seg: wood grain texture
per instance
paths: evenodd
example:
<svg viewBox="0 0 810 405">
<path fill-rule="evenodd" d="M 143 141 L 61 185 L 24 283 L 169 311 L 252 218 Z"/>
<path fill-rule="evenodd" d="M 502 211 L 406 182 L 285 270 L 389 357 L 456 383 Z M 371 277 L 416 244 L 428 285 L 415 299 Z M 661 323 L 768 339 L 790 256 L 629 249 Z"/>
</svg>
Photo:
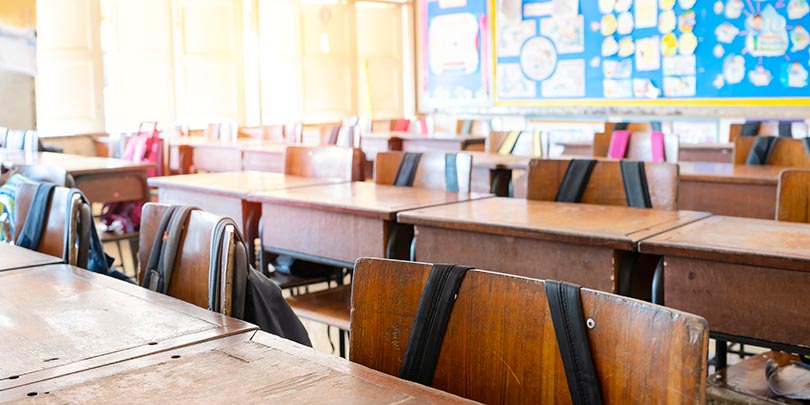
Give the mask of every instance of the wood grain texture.
<svg viewBox="0 0 810 405">
<path fill-rule="evenodd" d="M 653 237 L 640 242 L 639 250 L 643 253 L 691 258 L 729 263 L 735 263 L 806 272 L 810 272 L 810 252 L 807 248 L 810 244 L 810 225 L 756 219 L 718 216 L 714 216 Z"/>
<path fill-rule="evenodd" d="M 775 214 L 777 184 L 781 173 L 785 168 L 777 166 L 756 166 L 738 165 L 730 163 L 680 162 L 680 171 L 679 208 L 684 209 L 707 211 L 717 215 L 734 216 L 767 219 L 773 219 Z"/>
<path fill-rule="evenodd" d="M 446 153 L 424 152 L 420 158 L 413 182 L 413 187 L 446 190 Z M 375 163 L 375 183 L 391 185 L 395 183 L 398 170 L 404 156 L 405 152 L 385 152 L 377 155 L 377 159 Z M 456 169 L 459 192 L 470 192 L 472 165 L 472 157 L 466 153 L 458 153 L 456 159 Z"/>
<path fill-rule="evenodd" d="M 712 331 L 793 345 L 810 346 L 810 315 L 806 310 L 810 305 L 810 297 L 805 286 L 810 285 L 810 272 L 781 269 L 743 263 L 737 264 L 701 259 L 671 256 L 665 256 L 664 281 L 664 302 L 666 306 L 700 315 L 708 321 Z"/>
<path fill-rule="evenodd" d="M 760 136 L 778 136 L 778 122 L 761 122 L 758 133 L 755 135 Z M 741 135 L 744 124 L 738 124 L 731 124 L 729 130 L 729 142 L 733 143 L 739 138 L 743 136 Z"/>
<path fill-rule="evenodd" d="M 724 184 L 769 185 L 777 185 L 781 172 L 788 168 L 784 167 L 771 165 L 759 166 L 751 166 L 742 164 L 724 163 L 698 162 L 681 162 L 679 165 L 681 182 L 689 181 Z"/>
<path fill-rule="evenodd" d="M 256 146 L 243 148 L 242 165 L 242 170 L 253 170 L 265 172 L 280 173 L 284 173 L 285 167 L 285 158 L 287 145 L 267 145 L 263 146 Z"/>
<path fill-rule="evenodd" d="M 781 173 L 777 194 L 776 215 L 776 220 L 780 221 L 804 223 L 810 222 L 810 171 L 804 170 L 786 170 Z"/>
<path fill-rule="evenodd" d="M 439 357 L 433 387 L 484 403 L 571 403 L 542 281 L 482 271 L 470 271 L 465 277 L 455 302 Z M 702 403 L 705 398 L 705 377 L 708 334 L 706 322 L 698 317 L 635 300 L 583 289 L 582 298 L 585 316 L 595 321 L 595 328 L 588 332 L 603 397 L 606 403 Z M 392 375 L 398 375 L 420 297 L 430 269 L 429 264 L 361 259 L 356 265 L 352 298 L 351 337 L 353 361 Z"/>
<path fill-rule="evenodd" d="M 268 190 L 276 190 L 344 182 L 348 180 L 332 179 L 328 178 L 324 179 L 254 171 L 233 171 L 235 172 L 205 173 L 186 175 L 149 178 L 148 184 L 159 189 L 170 189 L 185 190 L 202 193 L 206 195 L 216 194 L 243 198 L 251 193 Z"/>
<path fill-rule="evenodd" d="M 55 187 L 45 212 L 46 217 L 43 233 L 37 251 L 44 254 L 61 258 L 67 263 L 76 265 L 77 246 L 70 244 L 70 239 L 80 232 L 81 227 L 79 223 L 78 198 L 68 199 L 70 189 L 63 187 Z M 15 197 L 14 226 L 17 238 L 21 232 L 28 217 L 31 206 L 40 184 L 21 184 Z"/>
<path fill-rule="evenodd" d="M 318 178 L 335 178 L 348 181 L 363 181 L 365 177 L 364 165 L 365 157 L 362 151 L 356 148 L 347 148 L 336 146 L 320 146 L 316 147 L 290 146 L 286 149 L 285 166 L 285 173 L 289 175 Z"/>
<path fill-rule="evenodd" d="M 63 259 L 59 257 L 44 254 L 5 243 L 0 243 L 0 271 L 14 270 L 24 268 L 63 263 Z"/>
<path fill-rule="evenodd" d="M 255 403 L 259 402 L 288 403 L 316 403 L 399 404 L 458 404 L 471 402 L 431 388 L 401 380 L 336 357 L 318 353 L 313 350 L 258 331 L 248 342 L 244 337 L 217 340 L 201 345 L 196 345 L 62 378 L 12 393 L 6 399 L 25 399 L 24 403 L 98 403 L 121 402 L 122 398 L 131 403 Z M 37 396 L 27 397 L 28 392 L 36 392 Z"/>
<path fill-rule="evenodd" d="M 627 206 L 627 200 L 625 195 L 619 161 L 599 160 L 594 168 L 582 199 L 582 203 Z M 570 160 L 548 160 L 534 159 L 530 162 L 528 178 L 528 191 L 527 198 L 531 200 L 553 201 L 569 164 Z M 646 176 L 653 208 L 671 210 L 678 210 L 678 186 L 679 178 L 677 165 L 666 163 L 647 163 L 645 166 Z"/>
<path fill-rule="evenodd" d="M 705 213 L 688 211 L 673 211 L 585 204 L 561 203 L 504 198 L 490 198 L 404 212 L 398 214 L 398 221 L 402 223 L 501 235 L 581 244 L 633 251 L 638 241 L 709 216 Z"/>
<path fill-rule="evenodd" d="M 810 168 L 810 157 L 801 139 L 785 138 L 780 138 L 775 144 L 767 163 L 769 165 L 800 168 Z M 757 137 L 738 137 L 735 142 L 734 163 L 739 164 L 744 164 Z"/>
<path fill-rule="evenodd" d="M 781 367 L 790 365 L 792 361 L 799 361 L 798 356 L 788 354 L 780 352 L 768 352 L 753 356 L 718 372 L 709 377 L 707 391 L 708 404 L 717 405 L 748 404 L 785 404 L 800 405 L 807 403 L 775 395 L 769 388 L 765 375 L 765 365 L 768 360 L 773 360 Z"/>
<path fill-rule="evenodd" d="M 0 390 L 23 385 L 118 361 L 137 357 L 213 338 L 256 329 L 254 326 L 201 309 L 167 296 L 160 295 L 134 285 L 65 265 L 51 265 L 0 273 L 0 305 L 3 309 L 4 326 L 0 331 L 0 339 L 8 345 L 0 354 Z"/>
<path fill-rule="evenodd" d="M 394 220 L 397 212 L 408 210 L 490 197 L 488 194 L 470 193 L 455 193 L 432 189 L 401 187 L 364 182 L 352 182 L 292 189 L 258 192 L 249 194 L 248 200 L 261 203 L 282 206 L 297 207 L 326 212 L 340 212 L 349 214 L 389 220 Z"/>
<path fill-rule="evenodd" d="M 728 163 L 733 163 L 734 155 L 734 147 L 733 143 L 714 144 L 699 143 L 701 144 L 694 144 L 680 143 L 679 160 L 680 163 L 687 162 L 705 162 Z"/>
<path fill-rule="evenodd" d="M 289 297 L 287 301 L 291 307 L 299 317 L 330 325 L 335 326 L 344 331 L 348 331 L 350 327 L 351 289 L 351 285 L 343 285 L 337 287 L 319 291 Z"/>
</svg>

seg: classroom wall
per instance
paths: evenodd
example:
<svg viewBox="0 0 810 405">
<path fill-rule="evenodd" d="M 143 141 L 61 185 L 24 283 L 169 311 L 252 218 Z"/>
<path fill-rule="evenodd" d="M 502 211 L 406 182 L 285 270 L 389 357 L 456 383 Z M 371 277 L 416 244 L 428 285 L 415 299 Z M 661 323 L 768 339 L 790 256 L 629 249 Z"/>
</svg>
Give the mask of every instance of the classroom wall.
<svg viewBox="0 0 810 405">
<path fill-rule="evenodd" d="M 0 1 L 0 23 L 22 28 L 31 28 L 36 26 L 36 0 L 6 0 L 4 1 Z"/>
<path fill-rule="evenodd" d="M 28 75 L 0 70 L 0 99 L 15 101 L 4 103 L 4 108 L 0 109 L 0 126 L 12 128 L 28 129 L 36 127 L 36 122 L 34 79 Z M 36 23 L 36 0 L 8 0 L 0 2 L 0 24 L 21 28 L 34 28 Z"/>
</svg>

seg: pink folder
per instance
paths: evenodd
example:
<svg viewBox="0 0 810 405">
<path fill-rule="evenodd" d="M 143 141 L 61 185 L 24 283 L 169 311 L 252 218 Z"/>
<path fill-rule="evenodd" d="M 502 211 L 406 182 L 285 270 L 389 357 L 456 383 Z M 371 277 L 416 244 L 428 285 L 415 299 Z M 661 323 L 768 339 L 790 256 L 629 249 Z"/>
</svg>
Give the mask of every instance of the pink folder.
<svg viewBox="0 0 810 405">
<path fill-rule="evenodd" d="M 609 147 L 608 156 L 609 158 L 618 159 L 622 159 L 625 157 L 631 134 L 630 130 L 615 130 L 612 135 Z"/>
</svg>

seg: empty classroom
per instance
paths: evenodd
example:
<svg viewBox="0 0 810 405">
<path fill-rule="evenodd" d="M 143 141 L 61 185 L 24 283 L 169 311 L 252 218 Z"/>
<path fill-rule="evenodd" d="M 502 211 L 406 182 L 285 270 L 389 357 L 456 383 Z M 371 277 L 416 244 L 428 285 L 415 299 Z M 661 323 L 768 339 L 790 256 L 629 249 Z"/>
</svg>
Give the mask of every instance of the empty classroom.
<svg viewBox="0 0 810 405">
<path fill-rule="evenodd" d="M 9 0 L 0 2 L 0 362 L 0 403 L 45 403 L 570 404 L 810 404 L 810 3 L 806 0 Z"/>
</svg>

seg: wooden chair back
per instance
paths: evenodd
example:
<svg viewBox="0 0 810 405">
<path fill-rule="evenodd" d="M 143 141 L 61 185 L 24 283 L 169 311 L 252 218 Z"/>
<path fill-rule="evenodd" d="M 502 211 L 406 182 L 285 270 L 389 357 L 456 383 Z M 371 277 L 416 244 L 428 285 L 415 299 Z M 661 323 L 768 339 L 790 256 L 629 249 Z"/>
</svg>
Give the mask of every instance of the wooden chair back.
<svg viewBox="0 0 810 405">
<path fill-rule="evenodd" d="M 74 195 L 70 200 L 71 189 L 64 187 L 56 187 L 46 211 L 46 226 L 37 250 L 42 253 L 61 258 L 69 264 L 82 267 L 86 265 L 86 254 L 84 260 L 80 260 L 80 249 L 86 249 L 89 244 L 89 227 L 94 226 L 91 210 L 89 206 L 81 201 L 80 196 Z M 38 183 L 20 185 L 15 198 L 14 213 L 14 222 L 15 238 L 17 238 L 22 230 L 37 192 Z"/>
<path fill-rule="evenodd" d="M 766 122 L 761 122 L 757 136 L 778 136 L 778 132 L 779 122 Z M 742 137 L 742 132 L 744 124 L 739 123 L 737 124 L 731 124 L 729 128 L 729 142 L 734 143 L 738 138 Z"/>
<path fill-rule="evenodd" d="M 393 130 L 394 126 L 394 121 L 387 119 L 381 120 L 372 120 L 371 125 L 371 133 L 387 133 Z"/>
<path fill-rule="evenodd" d="M 285 174 L 308 177 L 323 178 L 338 178 L 350 181 L 362 181 L 366 178 L 364 174 L 365 154 L 358 148 L 348 148 L 336 146 L 290 146 L 286 148 L 285 161 Z"/>
<path fill-rule="evenodd" d="M 652 135 L 651 131 L 633 131 L 630 137 L 626 152 L 626 159 L 648 162 L 653 161 L 652 148 Z M 593 152 L 593 156 L 603 158 L 608 156 L 613 133 L 613 132 L 598 133 L 594 134 Z M 672 134 L 664 134 L 665 161 L 672 163 L 677 163 L 679 155 L 679 136 Z"/>
<path fill-rule="evenodd" d="M 596 164 L 592 173 L 581 202 L 591 204 L 623 206 L 627 206 L 627 199 L 625 195 L 620 165 L 620 161 L 608 160 L 600 160 Z M 549 160 L 533 159 L 529 165 L 529 170 L 527 188 L 527 200 L 554 201 L 558 190 L 569 164 L 570 160 Z M 678 165 L 667 163 L 646 163 L 645 168 L 647 181 L 653 208 L 667 210 L 677 210 L 679 175 Z"/>
<path fill-rule="evenodd" d="M 801 168 L 810 168 L 810 155 L 806 149 L 802 139 L 784 138 L 780 138 L 774 146 L 767 163 L 767 165 Z M 756 141 L 757 137 L 738 137 L 734 142 L 734 164 L 745 164 L 751 149 Z"/>
<path fill-rule="evenodd" d="M 42 165 L 30 165 L 26 166 L 18 166 L 14 168 L 14 170 L 29 179 L 38 182 L 43 182 L 52 183 L 62 187 L 66 187 L 70 188 L 75 187 L 75 181 L 72 176 L 68 173 L 66 169 L 54 166 Z"/>
<path fill-rule="evenodd" d="M 437 152 L 422 153 L 414 180 L 413 187 L 446 190 L 446 170 L 445 153 Z M 393 185 L 400 165 L 405 154 L 404 152 L 380 152 L 377 156 L 375 163 L 375 183 L 380 184 Z M 459 188 L 459 192 L 469 192 L 471 187 L 472 159 L 471 155 L 464 153 L 458 153 L 456 160 L 456 172 L 458 176 L 457 181 Z"/>
<path fill-rule="evenodd" d="M 780 176 L 777 195 L 776 218 L 777 221 L 804 223 L 810 223 L 810 170 L 783 170 Z"/>
<path fill-rule="evenodd" d="M 451 313 L 432 384 L 435 388 L 488 404 L 521 403 L 570 403 L 571 399 L 545 293 L 544 281 L 472 269 L 464 277 Z M 648 303 L 599 291 L 581 289 L 581 296 L 584 315 L 596 323 L 588 332 L 596 371 L 604 403 L 659 403 L 704 403 L 707 362 L 708 326 L 703 318 Z M 398 377 L 421 295 L 429 274 L 430 264 L 362 258 L 356 264 L 353 282 L 351 328 L 351 361 Z"/>
<path fill-rule="evenodd" d="M 519 135 L 511 154 L 515 156 L 532 157 L 536 157 L 547 156 L 548 152 L 547 148 L 548 138 L 545 133 L 528 130 L 523 130 Z M 508 136 L 512 131 L 502 132 L 504 131 L 492 131 L 487 137 L 485 143 L 485 150 L 490 153 L 497 153 L 499 149 Z M 535 139 L 537 134 L 539 134 L 539 138 Z"/>
<path fill-rule="evenodd" d="M 183 230 L 169 287 L 168 295 L 203 308 L 209 308 L 209 276 L 214 229 L 222 217 L 200 210 L 196 210 L 191 213 Z M 138 282 L 142 282 L 159 226 L 163 216 L 170 206 L 165 204 L 148 203 L 143 206 L 140 233 L 138 259 L 139 263 Z M 232 257 L 234 251 L 237 247 L 235 239 L 232 235 L 235 230 L 231 230 L 228 237 L 222 239 L 223 252 L 228 252 L 227 257 Z M 218 269 L 224 280 L 233 274 L 233 260 L 225 260 Z M 226 292 L 223 296 L 222 314 L 230 314 L 232 294 Z"/>
<path fill-rule="evenodd" d="M 593 156 L 600 157 L 604 157 L 608 155 L 611 137 L 613 132 L 619 123 L 611 122 L 606 122 L 604 125 L 604 132 L 594 134 L 593 149 Z M 649 132 L 653 131 L 653 125 L 649 122 L 629 122 L 626 129 L 632 132 Z"/>
</svg>

